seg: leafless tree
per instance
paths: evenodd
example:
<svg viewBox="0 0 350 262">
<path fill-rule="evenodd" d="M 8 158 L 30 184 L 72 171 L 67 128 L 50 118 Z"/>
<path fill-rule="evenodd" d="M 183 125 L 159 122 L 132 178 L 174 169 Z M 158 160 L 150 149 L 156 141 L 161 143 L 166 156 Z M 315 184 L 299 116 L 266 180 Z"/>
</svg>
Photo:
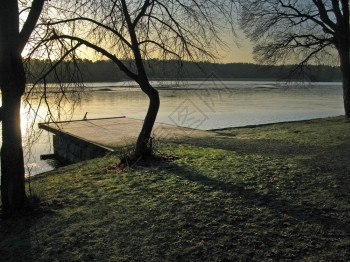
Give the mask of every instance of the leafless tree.
<svg viewBox="0 0 350 262">
<path fill-rule="evenodd" d="M 246 34 L 255 45 L 253 52 L 257 60 L 262 63 L 297 63 L 301 69 L 304 65 L 312 63 L 320 63 L 329 64 L 340 63 L 343 81 L 343 94 L 345 113 L 346 119 L 350 120 L 350 64 L 349 53 L 350 47 L 349 4 L 349 0 L 266 0 L 262 1 L 254 0 L 240 1 L 241 9 L 240 24 Z"/>
<path fill-rule="evenodd" d="M 23 204 L 27 199 L 25 191 L 24 167 L 20 120 L 20 114 L 21 100 L 25 90 L 26 77 L 21 53 L 22 53 L 36 25 L 44 5 L 44 0 L 22 1 L 9 0 L 7 1 L 1 1 L 0 16 L 0 81 L 2 104 L 0 114 L 0 119 L 2 122 L 2 138 L 1 161 L 1 192 L 2 208 L 3 212 L 10 214 L 21 208 Z M 23 24 L 20 18 L 24 16 Z"/>
<path fill-rule="evenodd" d="M 61 61 L 71 61 L 74 65 L 76 56 L 75 52 L 79 45 L 64 41 L 57 42 L 53 45 L 46 42 L 47 32 L 37 25 L 41 15 L 48 12 L 46 0 L 24 0 L 12 1 L 2 1 L 0 12 L 0 81 L 2 105 L 0 109 L 0 119 L 2 126 L 1 171 L 1 192 L 2 210 L 4 214 L 11 215 L 20 210 L 26 202 L 27 198 L 25 190 L 25 177 L 21 123 L 21 105 L 25 102 L 31 115 L 31 130 L 35 122 L 35 118 L 38 114 L 38 109 L 46 104 L 48 112 L 47 117 L 52 118 L 55 114 L 58 118 L 63 102 L 68 101 L 73 107 L 81 98 L 82 90 L 84 89 L 77 66 L 72 66 L 66 70 L 61 66 Z M 35 55 L 42 59 L 45 54 L 47 67 L 38 72 L 34 72 L 30 67 L 30 61 Z M 47 83 L 46 79 L 49 74 L 54 75 L 56 82 L 54 91 Z M 59 83 L 62 75 L 71 76 L 70 84 Z M 27 138 L 34 139 L 33 135 Z M 31 82 L 30 86 L 27 81 Z"/>
<path fill-rule="evenodd" d="M 154 58 L 188 60 L 195 61 L 215 58 L 217 47 L 224 44 L 219 35 L 227 29 L 231 29 L 232 21 L 232 1 L 226 0 L 213 1 L 209 0 L 145 0 L 141 1 L 131 0 L 102 0 L 98 1 L 83 0 L 79 1 L 63 1 L 54 4 L 51 15 L 42 25 L 50 34 L 49 41 L 70 41 L 74 44 L 81 44 L 95 51 L 112 60 L 127 76 L 136 81 L 142 90 L 149 97 L 149 105 L 142 129 L 137 140 L 135 154 L 137 158 L 151 153 L 151 132 L 158 113 L 160 102 L 158 91 L 150 83 L 145 68 L 145 61 Z"/>
</svg>

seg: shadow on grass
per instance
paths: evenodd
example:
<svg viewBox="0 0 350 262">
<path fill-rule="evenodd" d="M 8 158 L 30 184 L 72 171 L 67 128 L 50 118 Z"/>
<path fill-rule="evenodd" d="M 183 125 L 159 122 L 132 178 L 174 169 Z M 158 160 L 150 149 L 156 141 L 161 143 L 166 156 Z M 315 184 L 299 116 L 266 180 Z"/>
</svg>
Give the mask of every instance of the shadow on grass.
<svg viewBox="0 0 350 262">
<path fill-rule="evenodd" d="M 29 217 L 20 216 L 9 219 L 0 219 L 0 239 L 2 240 L 0 243 L 0 260 L 9 262 L 14 261 L 33 261 L 32 246 L 32 240 L 30 231 L 32 226 L 33 218 Z"/>
<path fill-rule="evenodd" d="M 300 204 L 296 201 L 307 202 L 308 199 L 303 196 L 296 196 L 299 198 L 294 201 L 285 200 L 278 191 L 270 191 L 268 194 L 260 192 L 255 189 L 247 188 L 247 184 L 242 183 L 232 183 L 224 182 L 186 168 L 170 162 L 170 166 L 174 174 L 182 178 L 202 185 L 208 190 L 213 192 L 220 191 L 225 192 L 228 197 L 237 198 L 243 198 L 245 205 L 254 208 L 264 207 L 267 208 L 273 212 L 275 216 L 281 219 L 285 218 L 286 216 L 294 218 L 295 222 L 299 224 L 314 224 L 320 226 L 325 229 L 333 228 L 336 231 L 348 235 L 350 234 L 350 228 L 348 223 L 337 218 L 333 215 L 330 215 L 327 208 L 324 209 L 319 206 L 313 206 L 310 204 Z"/>
<path fill-rule="evenodd" d="M 320 150 L 310 159 L 301 160 L 301 165 L 307 167 L 311 167 L 314 174 L 321 178 L 325 176 L 323 183 L 327 185 L 329 190 L 336 191 L 336 195 L 339 196 L 347 197 L 350 205 L 350 143 L 344 143 L 339 145 L 327 148 L 327 151 Z M 334 184 L 334 187 L 330 186 Z"/>
</svg>

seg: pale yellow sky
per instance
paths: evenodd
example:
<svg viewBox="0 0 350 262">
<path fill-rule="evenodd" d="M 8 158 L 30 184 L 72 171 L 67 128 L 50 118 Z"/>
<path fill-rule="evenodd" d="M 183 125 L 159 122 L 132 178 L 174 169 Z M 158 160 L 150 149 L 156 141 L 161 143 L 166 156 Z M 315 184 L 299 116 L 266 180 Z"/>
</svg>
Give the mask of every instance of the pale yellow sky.
<svg viewBox="0 0 350 262">
<path fill-rule="evenodd" d="M 220 56 L 217 61 L 219 63 L 255 63 L 252 56 L 252 45 L 248 42 L 250 41 L 240 41 L 239 46 L 237 46 L 237 43 L 231 42 L 226 43 L 228 44 L 227 48 L 224 50 L 217 51 L 219 52 Z M 82 57 L 94 60 L 98 60 L 105 59 L 107 59 L 99 55 L 97 55 L 92 51 L 88 49 L 84 49 L 82 56 Z"/>
<path fill-rule="evenodd" d="M 252 53 L 252 47 L 250 43 L 245 41 L 244 46 L 242 43 L 239 47 L 235 44 L 231 44 L 228 49 L 230 50 L 222 51 L 222 57 L 220 60 L 221 63 L 254 63 L 255 61 L 253 60 Z"/>
<path fill-rule="evenodd" d="M 253 46 L 248 39 L 245 38 L 242 32 L 236 30 L 236 35 L 234 36 L 229 32 L 221 39 L 226 43 L 226 47 L 222 49 L 219 48 L 217 51 L 219 55 L 217 58 L 216 62 L 221 63 L 255 63 L 253 58 L 252 53 Z M 92 50 L 83 46 L 78 49 L 78 53 L 81 58 L 85 59 L 89 59 L 94 61 L 97 60 L 105 60 L 106 58 Z M 26 55 L 27 50 L 24 50 L 23 55 Z"/>
<path fill-rule="evenodd" d="M 240 30 L 236 29 L 236 35 L 234 36 L 233 37 L 232 33 L 228 32 L 227 35 L 223 37 L 223 41 L 227 44 L 227 48 L 225 50 L 221 51 L 220 52 L 220 53 L 222 57 L 220 60 L 221 63 L 253 63 L 255 62 L 253 58 L 252 53 L 253 46 Z"/>
</svg>

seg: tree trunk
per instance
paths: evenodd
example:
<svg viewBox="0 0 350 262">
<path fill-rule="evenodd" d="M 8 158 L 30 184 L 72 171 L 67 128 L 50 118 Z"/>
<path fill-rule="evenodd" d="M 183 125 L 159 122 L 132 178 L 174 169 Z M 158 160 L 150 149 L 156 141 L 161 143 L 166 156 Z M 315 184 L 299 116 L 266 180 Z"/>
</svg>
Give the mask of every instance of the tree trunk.
<svg viewBox="0 0 350 262">
<path fill-rule="evenodd" d="M 11 214 L 20 209 L 27 198 L 25 192 L 25 179 L 24 164 L 21 133 L 20 118 L 21 98 L 25 89 L 25 74 L 22 61 L 21 56 L 13 53 L 9 53 L 4 57 L 0 57 L 0 64 L 1 72 L 0 81 L 2 96 L 2 107 L 1 111 L 2 129 L 1 167 L 1 192 L 2 208 L 4 213 Z"/>
<path fill-rule="evenodd" d="M 345 118 L 350 121 L 350 79 L 349 81 L 350 73 L 350 66 L 349 69 L 347 72 L 347 73 L 342 72 L 343 84 L 343 95 L 345 114 Z"/>
<path fill-rule="evenodd" d="M 345 113 L 345 118 L 350 121 L 350 63 L 349 52 L 348 48 L 343 48 L 345 49 L 338 50 L 340 58 L 340 63 L 342 75 L 343 96 L 344 107 Z"/>
<path fill-rule="evenodd" d="M 21 55 L 19 27 L 19 13 L 17 1 L 3 1 L 0 11 L 0 82 L 2 101 L 1 117 L 2 123 L 2 137 L 1 160 L 1 191 L 2 209 L 5 214 L 12 214 L 21 209 L 27 198 L 25 192 L 25 178 L 20 119 L 21 98 L 25 89 L 25 72 Z"/>
<path fill-rule="evenodd" d="M 4 213 L 12 214 L 16 211 L 20 210 L 26 199 L 25 188 L 25 178 L 22 144 L 20 122 L 20 115 L 21 95 L 6 94 L 8 93 L 2 91 L 2 137 L 1 160 L 1 196 Z"/>
<path fill-rule="evenodd" d="M 158 113 L 160 102 L 158 91 L 152 87 L 148 80 L 145 80 L 139 83 L 139 84 L 143 92 L 146 93 L 150 101 L 147 113 L 140 133 L 136 142 L 135 157 L 138 157 L 152 154 L 151 133 Z"/>
</svg>

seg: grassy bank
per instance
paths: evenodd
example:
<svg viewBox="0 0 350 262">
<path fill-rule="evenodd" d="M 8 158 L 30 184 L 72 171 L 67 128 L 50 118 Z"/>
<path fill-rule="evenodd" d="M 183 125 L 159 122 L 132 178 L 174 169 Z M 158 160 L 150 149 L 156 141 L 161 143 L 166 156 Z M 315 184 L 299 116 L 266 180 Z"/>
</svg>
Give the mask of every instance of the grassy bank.
<svg viewBox="0 0 350 262">
<path fill-rule="evenodd" d="M 41 198 L 40 214 L 0 222 L 0 261 L 323 261 L 350 261 L 350 123 L 345 123 L 341 117 L 301 122 L 280 124 L 249 128 L 239 128 L 216 131 L 218 137 L 207 139 L 200 138 L 180 143 L 161 143 L 157 149 L 168 158 L 150 166 L 121 170 L 115 167 L 119 160 L 117 156 L 111 156 L 69 166 L 35 178 L 31 183 L 32 191 Z"/>
</svg>

